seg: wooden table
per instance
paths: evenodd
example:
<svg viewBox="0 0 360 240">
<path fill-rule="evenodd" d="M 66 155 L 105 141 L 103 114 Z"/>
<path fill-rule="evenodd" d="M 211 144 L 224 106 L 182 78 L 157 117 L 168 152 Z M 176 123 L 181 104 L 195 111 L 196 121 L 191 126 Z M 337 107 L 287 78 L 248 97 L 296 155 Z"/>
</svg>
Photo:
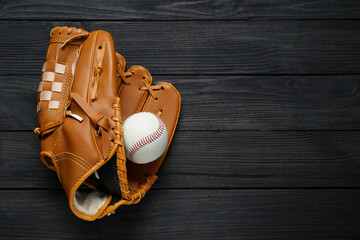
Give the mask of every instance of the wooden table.
<svg viewBox="0 0 360 240">
<path fill-rule="evenodd" d="M 0 239 L 360 239 L 360 233 L 360 44 L 360 2 L 356 0 L 293 0 L 289 1 L 247 0 L 191 0 L 184 2 L 175 0 L 84 1 L 22 0 L 0 2 Z M 110 32 L 113 36 L 117 50 L 126 57 L 128 65 L 143 65 L 153 74 L 154 82 L 167 81 L 177 87 L 182 97 L 181 116 L 173 142 L 159 174 L 160 178 L 140 204 L 120 208 L 115 215 L 93 222 L 87 222 L 74 217 L 67 205 L 67 200 L 55 173 L 43 166 L 38 158 L 39 141 L 32 131 L 37 126 L 36 111 L 37 87 L 51 28 L 60 25 L 80 27 L 89 31 L 102 29 Z"/>
</svg>

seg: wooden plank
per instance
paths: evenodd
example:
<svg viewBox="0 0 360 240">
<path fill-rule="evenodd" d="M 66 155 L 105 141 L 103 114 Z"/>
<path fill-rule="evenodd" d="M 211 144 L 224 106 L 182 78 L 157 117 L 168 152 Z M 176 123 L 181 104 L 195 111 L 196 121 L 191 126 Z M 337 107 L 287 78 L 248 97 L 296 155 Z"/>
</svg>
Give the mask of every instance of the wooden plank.
<svg viewBox="0 0 360 240">
<path fill-rule="evenodd" d="M 13 191 L 1 191 L 0 198 L 0 226 L 1 230 L 0 237 L 4 239 L 65 239 L 69 238 L 84 239 L 99 239 L 103 238 L 120 239 L 231 239 L 295 239 L 357 239 L 360 235 L 359 225 L 360 219 L 359 203 L 360 199 L 360 190 L 319 190 L 169 190 L 150 191 L 146 197 L 137 205 L 120 207 L 115 215 L 111 215 L 95 222 L 86 222 L 75 217 L 68 208 L 65 195 L 62 191 L 52 190 Z"/>
<path fill-rule="evenodd" d="M 307 187 L 311 188 L 326 187 L 360 187 L 360 163 L 359 154 L 360 136 L 358 131 L 282 132 L 249 132 L 243 131 L 221 132 L 201 132 L 181 131 L 176 133 L 166 159 L 159 172 L 160 177 L 154 187 L 159 189 L 186 188 L 274 188 L 296 188 Z M 0 189 L 26 188 L 52 188 L 57 189 L 61 188 L 55 173 L 43 166 L 38 158 L 39 150 L 39 142 L 34 134 L 30 132 L 25 133 L 19 132 L 8 133 L 2 132 L 0 136 Z"/>
<path fill-rule="evenodd" d="M 154 82 L 166 81 L 173 84 L 179 91 L 182 97 L 182 107 L 178 130 L 263 130 L 349 130 L 360 129 L 360 77 L 352 74 L 351 76 L 221 76 L 190 76 L 154 76 Z M 37 127 L 36 104 L 36 98 L 39 75 L 0 76 L 0 112 L 0 130 L 4 131 L 13 130 L 30 130 Z"/>
<path fill-rule="evenodd" d="M 170 75 L 199 75 L 218 74 L 220 79 L 225 74 L 288 74 L 292 75 L 301 74 L 360 74 L 360 49 L 357 45 L 360 41 L 360 21 L 343 21 L 247 21 L 243 22 L 225 21 L 207 21 L 166 22 L 158 21 L 128 22 L 95 21 L 91 22 L 21 21 L 0 21 L 0 31 L 8 33 L 0 35 L 1 66 L 7 66 L 0 69 L 0 75 L 29 74 L 38 74 L 41 68 L 49 39 L 48 33 L 53 26 L 63 25 L 81 27 L 88 30 L 96 30 L 100 29 L 108 31 L 113 35 L 117 48 L 127 59 L 129 65 L 142 65 L 148 68 L 153 74 Z"/>
<path fill-rule="evenodd" d="M 42 0 L 30 1 L 23 0 L 19 1 L 3 1 L 0 12 L 0 19 L 12 19 L 73 20 L 169 20 L 208 19 L 230 19 L 234 20 L 255 19 L 348 19 L 359 18 L 360 3 L 355 0 L 323 0 L 319 1 L 311 0 L 282 0 L 274 2 L 266 0 L 247 0 L 239 1 L 235 0 L 219 1 L 204 0 L 200 1 L 192 0 L 188 1 L 170 0 L 149 0 L 145 1 L 141 0 L 123 1 L 120 3 L 114 0 L 101 1 L 101 7 L 97 2 L 86 0 L 80 2 L 68 0 L 59 2 L 52 0 Z"/>
</svg>

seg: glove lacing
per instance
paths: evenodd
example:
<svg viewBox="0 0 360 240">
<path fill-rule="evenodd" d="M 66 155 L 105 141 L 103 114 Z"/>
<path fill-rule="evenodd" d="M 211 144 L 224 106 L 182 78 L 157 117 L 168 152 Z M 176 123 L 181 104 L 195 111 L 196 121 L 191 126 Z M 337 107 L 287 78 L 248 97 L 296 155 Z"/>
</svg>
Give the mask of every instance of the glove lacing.
<svg viewBox="0 0 360 240">
<path fill-rule="evenodd" d="M 139 90 L 144 91 L 148 91 L 149 93 L 153 98 L 153 99 L 158 100 L 158 98 L 155 93 L 154 90 L 164 90 L 163 86 L 161 85 L 150 85 L 148 79 L 145 77 L 143 77 L 143 80 L 144 86 L 140 87 Z"/>
</svg>

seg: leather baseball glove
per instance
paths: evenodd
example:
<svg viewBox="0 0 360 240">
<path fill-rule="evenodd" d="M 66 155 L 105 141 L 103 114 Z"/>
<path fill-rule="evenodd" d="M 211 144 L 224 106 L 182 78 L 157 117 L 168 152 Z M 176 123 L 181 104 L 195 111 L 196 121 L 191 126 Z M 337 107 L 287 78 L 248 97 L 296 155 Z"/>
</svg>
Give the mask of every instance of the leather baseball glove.
<svg viewBox="0 0 360 240">
<path fill-rule="evenodd" d="M 65 27 L 54 27 L 50 33 L 50 40 L 38 89 L 37 102 L 37 109 L 39 125 L 34 131 L 41 139 L 40 160 L 49 168 L 55 171 L 67 195 L 70 208 L 75 215 L 85 220 L 92 221 L 115 212 L 120 205 L 138 203 L 145 195 L 157 178 L 156 174 L 165 156 L 175 131 L 180 111 L 180 96 L 177 90 L 169 83 L 159 83 L 153 86 L 151 74 L 144 68 L 140 66 L 134 66 L 125 71 L 125 59 L 115 51 L 114 43 L 110 34 L 103 31 L 88 32 L 81 29 Z M 141 111 L 152 112 L 162 119 L 168 131 L 168 145 L 163 155 L 151 163 L 139 165 L 127 160 L 125 154 L 122 130 L 122 120 L 133 114 Z"/>
</svg>

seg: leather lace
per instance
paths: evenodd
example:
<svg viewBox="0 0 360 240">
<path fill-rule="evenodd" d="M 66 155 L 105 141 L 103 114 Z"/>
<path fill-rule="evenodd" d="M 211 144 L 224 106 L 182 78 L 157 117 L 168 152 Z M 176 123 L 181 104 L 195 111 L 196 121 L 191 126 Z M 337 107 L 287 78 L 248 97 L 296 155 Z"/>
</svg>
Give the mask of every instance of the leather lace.
<svg viewBox="0 0 360 240">
<path fill-rule="evenodd" d="M 154 90 L 161 90 L 164 88 L 160 85 L 153 85 L 153 86 L 149 84 L 148 79 L 144 77 L 143 80 L 144 84 L 145 85 L 140 88 L 141 91 L 148 91 L 152 97 L 156 100 L 158 99 L 158 98 L 155 93 Z"/>
<path fill-rule="evenodd" d="M 129 77 L 133 75 L 133 73 L 131 72 L 125 72 L 121 69 L 123 69 L 123 67 L 120 62 L 117 62 L 117 71 L 120 78 L 126 85 L 130 85 L 130 82 L 126 79 Z"/>
<path fill-rule="evenodd" d="M 103 154 L 105 154 L 109 152 L 109 146 L 106 142 L 110 139 L 114 139 L 116 135 L 113 131 L 110 131 L 110 129 L 114 129 L 116 123 L 115 122 L 104 115 L 98 114 L 80 95 L 76 93 L 72 92 L 71 95 L 72 98 L 84 112 L 89 118 L 94 128 L 97 129 L 98 135 L 103 137 L 102 138 L 102 149 Z"/>
<path fill-rule="evenodd" d="M 97 93 L 100 77 L 101 72 L 102 74 L 103 68 L 102 70 L 103 66 L 102 65 L 105 53 L 105 51 L 107 43 L 105 42 L 103 42 L 102 46 L 98 48 L 97 53 L 97 67 L 95 68 L 94 75 L 95 76 L 94 79 L 93 87 L 91 95 L 91 100 L 95 100 L 97 97 Z"/>
</svg>

